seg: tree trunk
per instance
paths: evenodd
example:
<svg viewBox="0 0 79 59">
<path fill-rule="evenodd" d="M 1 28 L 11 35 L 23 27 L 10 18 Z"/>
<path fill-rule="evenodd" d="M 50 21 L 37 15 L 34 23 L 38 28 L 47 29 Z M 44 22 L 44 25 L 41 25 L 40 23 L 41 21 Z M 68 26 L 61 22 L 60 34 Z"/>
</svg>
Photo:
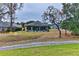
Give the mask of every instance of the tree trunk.
<svg viewBox="0 0 79 59">
<path fill-rule="evenodd" d="M 61 31 L 59 25 L 54 22 L 54 23 L 56 26 L 59 32 L 59 38 L 61 38 Z"/>
<path fill-rule="evenodd" d="M 65 27 L 65 37 L 67 34 L 67 29 L 66 31 L 67 27 L 67 24 Z M 67 19 L 67 14 L 66 16 L 66 21 Z"/>
<path fill-rule="evenodd" d="M 12 23 L 13 19 L 12 10 L 12 3 L 10 3 L 10 31 L 14 31 L 12 29 L 12 25 L 13 21 Z"/>
<path fill-rule="evenodd" d="M 67 34 L 67 30 L 65 28 L 65 37 Z"/>
</svg>

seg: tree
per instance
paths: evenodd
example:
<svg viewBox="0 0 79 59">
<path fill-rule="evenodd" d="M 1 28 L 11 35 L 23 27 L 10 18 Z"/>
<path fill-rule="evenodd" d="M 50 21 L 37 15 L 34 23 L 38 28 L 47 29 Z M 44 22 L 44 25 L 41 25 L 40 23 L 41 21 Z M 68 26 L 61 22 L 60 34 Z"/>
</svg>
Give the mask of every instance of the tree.
<svg viewBox="0 0 79 59">
<path fill-rule="evenodd" d="M 15 12 L 16 10 L 21 8 L 22 6 L 22 4 L 13 3 L 9 3 L 8 2 L 7 7 L 9 10 L 10 22 L 10 29 L 12 32 L 12 27 L 15 17 Z"/>
<path fill-rule="evenodd" d="M 71 4 L 62 4 L 65 5 L 65 7 L 63 7 L 63 9 L 66 7 L 68 7 L 66 11 L 63 10 L 64 14 L 66 14 L 67 15 L 68 12 L 68 18 L 65 18 L 66 21 L 68 21 L 68 23 L 67 23 L 66 26 L 67 28 L 65 28 L 73 32 L 72 33 L 79 34 L 79 4 L 78 3 L 71 3 Z M 67 26 L 67 24 L 69 24 L 69 27 Z M 66 22 L 65 23 L 66 23 Z"/>
<path fill-rule="evenodd" d="M 74 29 L 71 28 L 72 32 L 75 34 L 79 35 L 79 4 L 77 3 L 73 3 L 71 7 L 71 10 L 70 11 L 73 16 L 73 19 L 72 20 L 74 24 L 72 25 L 74 25 Z"/>
<path fill-rule="evenodd" d="M 63 10 L 63 15 L 65 20 L 62 22 L 62 26 L 61 26 L 64 30 L 65 28 L 65 35 L 67 35 L 67 30 L 68 24 L 68 20 L 70 17 L 69 11 L 70 3 L 62 3 L 63 7 L 62 12 Z"/>
<path fill-rule="evenodd" d="M 0 14 L 3 16 L 3 14 L 7 16 L 8 18 L 9 20 L 10 18 L 10 28 L 11 32 L 13 29 L 12 28 L 14 21 L 14 20 L 16 17 L 15 16 L 16 10 L 20 9 L 22 7 L 22 3 L 18 4 L 19 3 L 4 3 L 3 2 L 2 7 L 7 9 L 3 10 L 7 12 L 3 13 Z"/>
<path fill-rule="evenodd" d="M 55 25 L 56 25 L 57 28 L 59 32 L 59 38 L 61 38 L 61 33 L 60 26 L 57 24 L 61 22 L 60 21 L 62 14 L 61 12 L 52 6 L 48 6 L 48 9 L 47 7 L 46 12 L 45 10 L 42 16 L 43 20 L 48 20 Z"/>
<path fill-rule="evenodd" d="M 2 19 L 6 19 L 5 15 L 9 12 L 4 10 L 6 10 L 6 8 L 2 5 L 4 4 L 0 3 L 0 21 L 2 21 Z"/>
</svg>

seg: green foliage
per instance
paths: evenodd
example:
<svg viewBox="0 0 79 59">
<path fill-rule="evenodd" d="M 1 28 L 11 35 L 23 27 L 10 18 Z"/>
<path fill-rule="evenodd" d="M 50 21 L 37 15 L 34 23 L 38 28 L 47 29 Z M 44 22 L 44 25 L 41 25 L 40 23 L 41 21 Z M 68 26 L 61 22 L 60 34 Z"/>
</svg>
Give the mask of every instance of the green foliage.
<svg viewBox="0 0 79 59">
<path fill-rule="evenodd" d="M 61 21 L 61 27 L 64 29 L 70 30 L 72 33 L 72 34 L 77 35 L 79 35 L 79 4 L 77 3 L 68 4 L 70 3 L 66 4 L 62 4 L 63 6 L 63 13 L 65 17 L 65 19 L 62 23 Z"/>
<path fill-rule="evenodd" d="M 62 29 L 68 29 L 68 25 L 69 23 L 65 20 L 61 22 L 61 25 Z"/>
<path fill-rule="evenodd" d="M 21 28 L 16 28 L 15 31 L 21 31 L 23 29 Z"/>
</svg>

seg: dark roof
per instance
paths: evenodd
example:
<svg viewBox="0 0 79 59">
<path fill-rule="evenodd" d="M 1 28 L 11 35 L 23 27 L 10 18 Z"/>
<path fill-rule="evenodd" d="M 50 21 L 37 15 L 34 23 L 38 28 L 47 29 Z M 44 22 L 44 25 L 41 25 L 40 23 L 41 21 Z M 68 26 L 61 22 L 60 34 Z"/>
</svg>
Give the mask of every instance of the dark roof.
<svg viewBox="0 0 79 59">
<path fill-rule="evenodd" d="M 24 25 L 27 26 L 50 26 L 46 23 L 43 23 L 39 21 L 36 21 L 32 22 Z"/>
<path fill-rule="evenodd" d="M 10 22 L 6 22 L 0 21 L 0 27 L 10 27 Z M 13 27 L 20 27 L 22 26 L 15 23 L 13 23 Z"/>
</svg>

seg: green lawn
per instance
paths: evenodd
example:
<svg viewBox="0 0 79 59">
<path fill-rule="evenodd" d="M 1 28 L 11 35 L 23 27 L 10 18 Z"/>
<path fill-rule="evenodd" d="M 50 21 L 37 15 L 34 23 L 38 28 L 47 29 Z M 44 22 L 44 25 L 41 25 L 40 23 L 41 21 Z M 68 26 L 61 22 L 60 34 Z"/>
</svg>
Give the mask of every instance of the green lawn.
<svg viewBox="0 0 79 59">
<path fill-rule="evenodd" d="M 0 55 L 3 56 L 3 55 L 8 56 L 72 56 L 70 55 L 74 56 L 78 55 L 79 57 L 79 44 L 65 44 L 61 45 L 57 45 L 43 46 L 39 47 L 25 48 L 18 49 L 10 50 L 0 51 Z"/>
</svg>

